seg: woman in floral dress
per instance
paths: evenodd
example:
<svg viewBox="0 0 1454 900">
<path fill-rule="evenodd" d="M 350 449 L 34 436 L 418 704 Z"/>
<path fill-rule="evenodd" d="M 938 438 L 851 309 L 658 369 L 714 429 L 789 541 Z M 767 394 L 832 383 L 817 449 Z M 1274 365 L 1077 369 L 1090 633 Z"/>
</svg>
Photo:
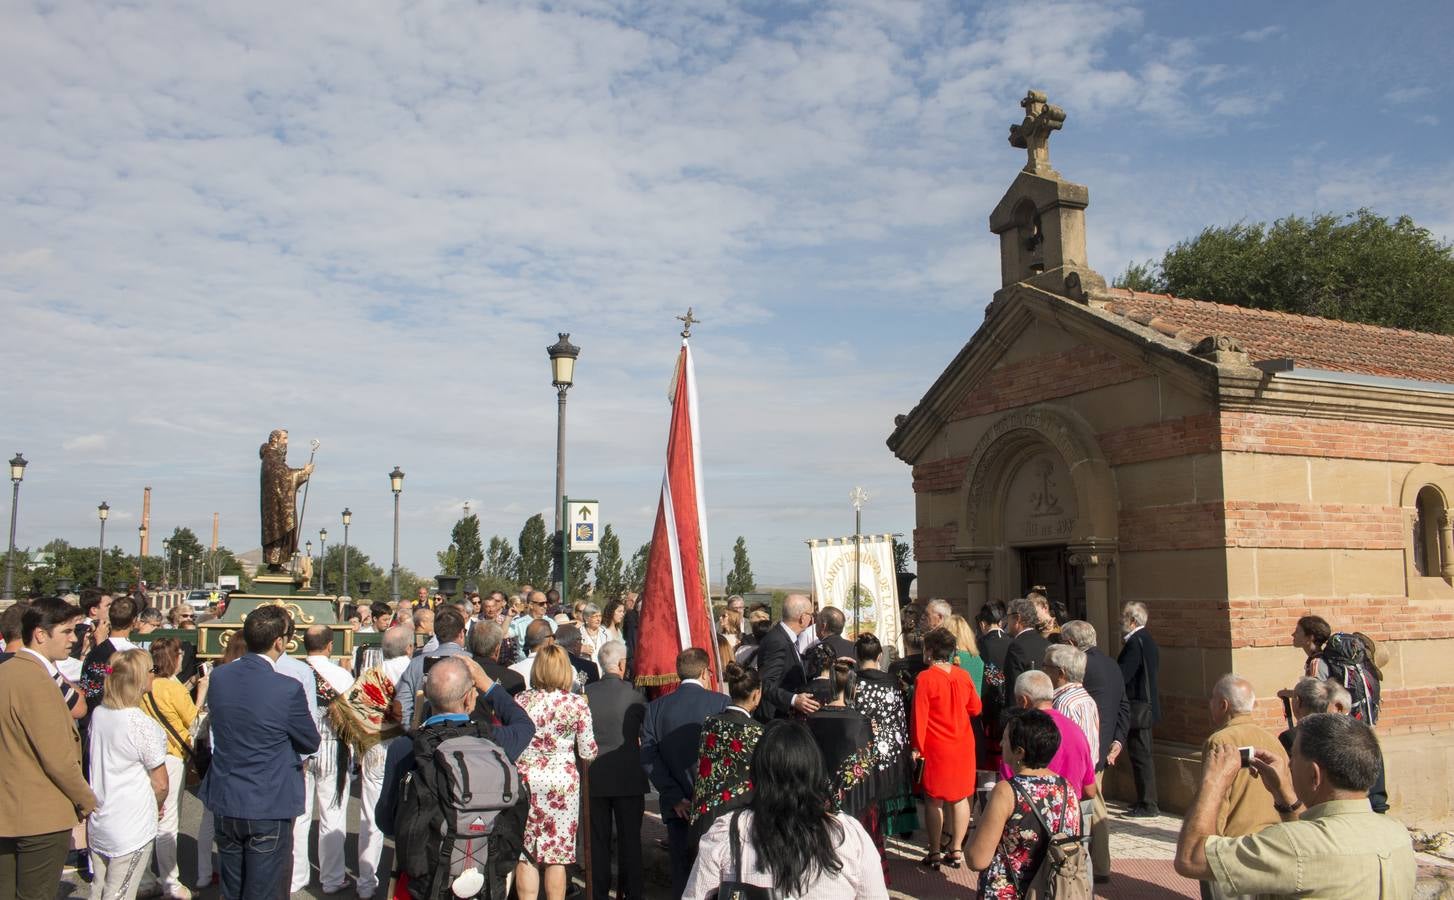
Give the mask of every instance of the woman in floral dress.
<svg viewBox="0 0 1454 900">
<path fill-rule="evenodd" d="M 580 806 L 579 793 L 580 781 L 575 759 L 590 760 L 598 754 L 586 697 L 571 693 L 575 672 L 564 649 L 550 643 L 539 650 L 531 669 L 530 688 L 515 698 L 536 726 L 535 736 L 517 761 L 518 770 L 530 790 L 530 809 L 524 832 L 521 859 L 516 868 L 515 885 L 520 900 L 536 900 L 542 884 L 538 866 L 544 866 L 544 895 L 551 900 L 562 900 L 566 890 L 566 866 L 574 863 Z"/>
<path fill-rule="evenodd" d="M 1061 743 L 1056 723 L 1040 710 L 1018 710 L 1008 715 L 1001 742 L 1003 757 L 1010 765 L 1014 776 L 995 785 L 967 851 L 969 865 L 980 872 L 978 896 L 984 900 L 1019 900 L 1034 877 L 1036 861 L 1043 857 L 1048 836 L 1039 826 L 1031 803 L 1053 833 L 1081 834 L 1079 804 L 1067 781 L 1046 768 Z"/>
<path fill-rule="evenodd" d="M 758 672 L 729 661 L 724 670 L 724 681 L 729 689 L 730 703 L 722 713 L 710 716 L 705 720 L 699 743 L 699 768 L 689 815 L 693 838 L 697 839 L 708 830 L 716 819 L 732 810 L 748 806 L 752 800 L 751 759 L 764 728 L 752 715 L 761 700 L 761 685 Z"/>
</svg>

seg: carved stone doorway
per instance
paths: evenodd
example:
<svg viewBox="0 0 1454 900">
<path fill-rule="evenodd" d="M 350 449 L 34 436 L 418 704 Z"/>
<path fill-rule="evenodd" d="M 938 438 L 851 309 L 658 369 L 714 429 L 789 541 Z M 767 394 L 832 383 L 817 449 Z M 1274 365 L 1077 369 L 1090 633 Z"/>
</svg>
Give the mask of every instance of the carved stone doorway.
<svg viewBox="0 0 1454 900">
<path fill-rule="evenodd" d="M 1057 603 L 1064 603 L 1069 615 L 1061 622 L 1073 619 L 1087 620 L 1086 587 L 1083 569 L 1071 564 L 1071 551 L 1066 545 L 1017 549 L 1021 563 L 1020 596 L 1024 595 L 1037 586 L 1043 586 L 1054 610 Z"/>
</svg>

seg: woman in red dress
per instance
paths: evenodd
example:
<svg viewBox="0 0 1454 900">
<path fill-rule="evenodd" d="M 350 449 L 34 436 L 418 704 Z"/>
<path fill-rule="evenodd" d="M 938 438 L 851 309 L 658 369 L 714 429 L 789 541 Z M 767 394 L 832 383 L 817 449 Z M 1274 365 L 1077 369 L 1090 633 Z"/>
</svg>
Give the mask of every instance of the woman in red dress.
<svg viewBox="0 0 1454 900">
<path fill-rule="evenodd" d="M 975 790 L 975 750 L 971 719 L 982 711 L 981 701 L 968 674 L 954 663 L 957 645 L 954 635 L 945 628 L 936 628 L 924 636 L 924 657 L 931 664 L 916 679 L 912 734 L 913 756 L 924 761 L 920 788 L 926 803 L 926 830 L 930 846 L 921 863 L 936 869 L 942 864 L 958 869 L 962 864 L 962 847 L 970 822 L 969 798 Z M 946 823 L 952 836 L 947 848 L 939 843 Z"/>
</svg>

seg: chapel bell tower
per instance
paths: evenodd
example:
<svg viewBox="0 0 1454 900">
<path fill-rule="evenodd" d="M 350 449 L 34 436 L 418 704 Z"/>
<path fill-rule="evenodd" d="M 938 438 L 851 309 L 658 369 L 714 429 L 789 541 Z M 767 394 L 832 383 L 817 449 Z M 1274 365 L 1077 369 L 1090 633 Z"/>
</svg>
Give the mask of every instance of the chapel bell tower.
<svg viewBox="0 0 1454 900">
<path fill-rule="evenodd" d="M 1026 112 L 1022 123 L 1010 126 L 1009 143 L 1027 151 L 1027 163 L 990 215 L 990 229 L 1001 238 L 1002 288 L 1023 282 L 1060 294 L 1081 294 L 1088 289 L 1105 287 L 1105 280 L 1089 267 L 1087 260 L 1084 211 L 1088 204 L 1088 188 L 1065 181 L 1049 163 L 1048 142 L 1052 133 L 1061 129 L 1067 114 L 1060 107 L 1049 104 L 1044 92 L 1030 90 L 1020 104 Z"/>
</svg>

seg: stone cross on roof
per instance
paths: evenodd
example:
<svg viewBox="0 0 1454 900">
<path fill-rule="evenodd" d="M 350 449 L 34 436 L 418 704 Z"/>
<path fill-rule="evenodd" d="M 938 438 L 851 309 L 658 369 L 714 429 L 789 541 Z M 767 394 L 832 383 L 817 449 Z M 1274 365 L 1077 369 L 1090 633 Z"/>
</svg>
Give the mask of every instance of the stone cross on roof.
<svg viewBox="0 0 1454 900">
<path fill-rule="evenodd" d="M 1026 149 L 1028 159 L 1023 171 L 1052 178 L 1060 175 L 1050 165 L 1048 155 L 1048 143 L 1051 133 L 1062 128 L 1066 115 L 1064 109 L 1048 103 L 1046 93 L 1031 89 L 1019 104 L 1027 111 L 1021 124 L 1010 126 L 1009 142 L 1013 147 Z"/>
</svg>

